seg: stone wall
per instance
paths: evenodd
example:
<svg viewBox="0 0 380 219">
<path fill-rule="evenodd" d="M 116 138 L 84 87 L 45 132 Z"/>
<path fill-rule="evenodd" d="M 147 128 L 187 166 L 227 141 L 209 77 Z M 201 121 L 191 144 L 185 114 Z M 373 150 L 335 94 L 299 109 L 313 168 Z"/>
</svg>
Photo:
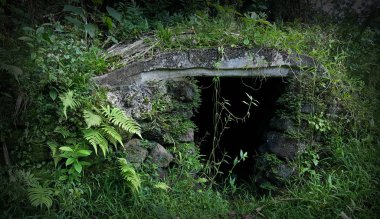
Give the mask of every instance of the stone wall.
<svg viewBox="0 0 380 219">
<path fill-rule="evenodd" d="M 194 125 L 190 120 L 199 103 L 199 90 L 191 77 L 195 76 L 246 77 L 293 77 L 310 68 L 316 68 L 322 71 L 323 67 L 318 65 L 313 59 L 307 56 L 292 54 L 287 54 L 281 51 L 270 49 L 227 48 L 222 51 L 215 49 L 202 49 L 164 53 L 160 53 L 147 60 L 135 62 L 113 72 L 93 78 L 99 85 L 108 89 L 107 97 L 112 104 L 121 108 L 141 124 L 145 143 L 137 139 L 133 139 L 126 143 L 125 148 L 129 154 L 128 160 L 138 166 L 147 160 L 156 163 L 160 171 L 166 169 L 175 157 L 169 152 L 174 145 L 187 144 L 192 144 L 194 148 L 188 148 L 182 156 L 196 151 L 194 144 Z M 262 153 L 270 152 L 281 159 L 290 160 L 305 146 L 287 137 L 286 132 L 294 126 L 291 120 L 280 118 L 273 118 L 271 125 L 273 130 L 269 131 L 265 137 L 267 143 L 259 147 Z M 277 167 L 283 169 L 282 173 L 288 171 L 286 163 Z"/>
</svg>

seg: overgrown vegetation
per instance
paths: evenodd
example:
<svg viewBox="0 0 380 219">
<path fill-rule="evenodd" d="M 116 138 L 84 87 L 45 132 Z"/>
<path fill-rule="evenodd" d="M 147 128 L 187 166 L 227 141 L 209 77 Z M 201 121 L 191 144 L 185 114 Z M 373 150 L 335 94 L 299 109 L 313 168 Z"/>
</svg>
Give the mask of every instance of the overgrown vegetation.
<svg viewBox="0 0 380 219">
<path fill-rule="evenodd" d="M 0 1 L 1 17 L 6 18 L 0 26 L 2 43 L 0 49 L 1 95 L 0 140 L 4 157 L 0 172 L 0 202 L 1 216 L 5 218 L 24 217 L 87 217 L 176 218 L 235 218 L 252 216 L 274 218 L 377 218 L 380 211 L 379 177 L 379 82 L 379 33 L 377 27 L 361 28 L 359 24 L 309 23 L 276 23 L 268 21 L 265 13 L 266 3 L 251 3 L 252 12 L 238 13 L 235 8 L 213 4 L 197 4 L 204 1 L 181 2 L 177 5 L 180 13 L 175 13 L 174 1 L 163 1 L 107 5 L 105 1 L 94 1 L 88 5 L 74 1 L 70 4 L 58 3 L 50 7 L 52 11 L 46 17 L 28 22 L 19 4 Z M 211 47 L 218 47 L 221 53 L 226 47 L 271 47 L 291 53 L 305 54 L 315 58 L 327 70 L 321 75 L 317 68 L 308 70 L 309 74 L 301 78 L 293 78 L 288 93 L 281 98 L 292 110 L 279 113 L 289 116 L 303 129 L 288 134 L 307 143 L 307 150 L 291 163 L 298 172 L 282 186 L 269 185 L 258 188 L 253 182 L 239 185 L 231 178 L 222 182 L 215 182 L 207 170 L 217 167 L 216 160 L 211 166 L 192 143 L 178 143 L 175 139 L 194 125 L 190 120 L 171 115 L 172 110 L 199 106 L 199 98 L 185 105 L 169 102 L 159 96 L 152 102 L 153 110 L 145 116 L 151 128 L 160 127 L 175 157 L 175 163 L 161 179 L 156 167 L 148 162 L 138 169 L 124 159 L 123 144 L 133 136 L 143 138 L 144 128 L 118 108 L 111 107 L 107 102 L 105 93 L 91 81 L 91 77 L 115 68 L 117 60 L 104 56 L 104 49 L 114 43 L 136 39 L 144 35 L 150 35 L 158 40 L 151 51 Z M 309 114 L 300 114 L 303 102 L 311 103 L 316 110 Z M 270 162 L 268 168 L 280 161 L 271 155 L 265 155 Z M 243 151 L 236 163 L 246 159 Z M 16 15 L 12 20 L 6 13 Z M 42 6 L 35 9 L 43 12 Z M 332 105 L 336 111 L 330 112 Z"/>
</svg>

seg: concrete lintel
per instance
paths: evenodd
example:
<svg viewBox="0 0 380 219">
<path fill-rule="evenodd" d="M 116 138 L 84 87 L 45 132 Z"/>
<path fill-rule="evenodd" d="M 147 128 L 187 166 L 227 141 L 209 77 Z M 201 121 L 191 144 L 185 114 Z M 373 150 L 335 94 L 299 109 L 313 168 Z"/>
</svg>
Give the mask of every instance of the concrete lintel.
<svg viewBox="0 0 380 219">
<path fill-rule="evenodd" d="M 171 70 L 169 69 L 156 70 L 148 72 L 141 73 L 141 78 L 140 82 L 142 83 L 150 81 L 159 80 L 163 80 L 179 78 L 188 77 L 211 77 L 215 76 L 228 77 L 286 77 L 292 73 L 298 73 L 298 70 L 293 70 L 289 68 L 281 67 L 271 68 L 247 69 L 206 69 L 202 68 L 184 69 Z"/>
<path fill-rule="evenodd" d="M 278 50 L 265 48 L 227 48 L 221 53 L 215 48 L 207 49 L 194 49 L 186 51 L 176 51 L 164 53 L 159 53 L 152 57 L 151 59 L 132 63 L 122 68 L 101 76 L 93 78 L 99 85 L 113 89 L 114 88 L 125 86 L 135 83 L 140 83 L 155 80 L 159 80 L 192 76 L 211 76 L 244 77 L 256 76 L 271 77 L 285 77 L 292 73 L 297 73 L 300 69 L 316 67 L 316 63 L 313 58 L 304 55 L 290 54 Z"/>
</svg>

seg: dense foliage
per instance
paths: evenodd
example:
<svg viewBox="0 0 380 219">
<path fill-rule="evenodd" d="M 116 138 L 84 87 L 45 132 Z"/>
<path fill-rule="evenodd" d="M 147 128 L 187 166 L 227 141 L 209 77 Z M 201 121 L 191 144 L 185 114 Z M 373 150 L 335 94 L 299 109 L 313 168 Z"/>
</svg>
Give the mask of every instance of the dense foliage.
<svg viewBox="0 0 380 219">
<path fill-rule="evenodd" d="M 377 27 L 363 27 L 356 23 L 302 23 L 298 22 L 278 23 L 267 21 L 269 2 L 236 1 L 235 5 L 225 5 L 195 0 L 190 2 L 183 1 L 147 1 L 112 4 L 106 1 L 92 1 L 88 4 L 73 2 L 68 3 L 58 2 L 45 9 L 42 1 L 25 11 L 22 4 L 0 1 L 1 18 L 0 77 L 0 114 L 0 140 L 4 157 L 0 171 L 0 202 L 1 216 L 5 218 L 22 217 L 87 217 L 177 218 L 205 218 L 253 216 L 275 218 L 306 218 L 333 217 L 376 218 L 380 209 L 379 178 L 379 99 L 379 33 Z M 156 39 L 150 50 L 180 50 L 192 48 L 217 47 L 221 52 L 228 47 L 271 47 L 289 52 L 310 55 L 320 62 L 327 71 L 321 75 L 311 68 L 309 77 L 294 79 L 295 89 L 301 89 L 298 96 L 284 96 L 283 100 L 293 107 L 294 121 L 308 121 L 307 132 L 292 133 L 294 137 L 302 139 L 311 144 L 307 151 L 292 163 L 299 171 L 282 189 L 272 185 L 263 189 L 249 183 L 237 185 L 233 180 L 214 181 L 207 164 L 196 152 L 191 155 L 182 156 L 193 144 L 179 144 L 172 148 L 176 161 L 165 179 L 160 178 L 153 164 L 137 168 L 126 161 L 122 145 L 133 136 L 143 138 L 140 125 L 118 108 L 108 105 L 104 91 L 91 82 L 91 77 L 118 68 L 118 60 L 104 55 L 104 49 L 118 42 L 128 42 L 142 36 L 150 36 Z M 149 116 L 155 122 L 166 125 L 164 131 L 175 136 L 182 129 L 195 125 L 172 115 L 166 111 L 168 103 L 158 97 L 153 102 L 153 110 Z M 301 115 L 299 103 L 305 100 L 325 110 L 330 102 L 336 102 L 341 111 L 334 118 L 318 112 L 307 116 Z M 235 163 L 242 162 L 247 155 L 242 153 Z M 244 5 L 253 11 L 236 11 Z M 27 20 L 26 13 L 36 15 L 35 19 Z M 197 107 L 198 101 L 186 107 Z M 176 128 L 166 124 L 180 124 Z"/>
</svg>

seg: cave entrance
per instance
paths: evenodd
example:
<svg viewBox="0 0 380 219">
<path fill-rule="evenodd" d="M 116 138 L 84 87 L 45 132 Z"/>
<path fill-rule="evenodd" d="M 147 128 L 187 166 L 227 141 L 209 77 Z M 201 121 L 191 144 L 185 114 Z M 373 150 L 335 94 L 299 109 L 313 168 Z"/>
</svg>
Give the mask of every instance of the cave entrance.
<svg viewBox="0 0 380 219">
<path fill-rule="evenodd" d="M 248 157 L 245 161 L 240 163 L 234 168 L 233 173 L 239 181 L 244 180 L 248 180 L 252 173 L 254 166 L 254 158 L 257 154 L 257 149 L 263 142 L 263 136 L 269 127 L 270 120 L 274 117 L 276 111 L 280 106 L 276 102 L 281 95 L 285 90 L 287 83 L 285 78 L 265 78 L 252 77 L 248 78 L 226 77 L 219 77 L 219 88 L 220 100 L 224 98 L 229 101 L 228 109 L 236 116 L 241 117 L 245 115 L 247 111 L 247 105 L 241 101 L 250 102 L 246 93 L 253 97 L 253 99 L 258 101 L 257 106 L 252 106 L 250 112 L 250 117 L 243 122 L 237 122 L 232 121 L 228 123 L 228 127 L 221 136 L 219 145 L 215 152 L 215 156 L 217 160 L 222 159 L 224 152 L 229 156 L 224 158 L 229 162 L 221 165 L 220 169 L 223 173 L 227 173 L 232 167 L 233 160 L 239 155 L 241 150 L 248 153 Z M 213 147 L 214 126 L 213 120 L 214 115 L 213 110 L 215 102 L 214 99 L 214 85 L 212 77 L 196 77 L 201 93 L 201 104 L 193 119 L 198 128 L 195 133 L 195 142 L 200 148 L 200 152 L 208 160 Z"/>
</svg>

